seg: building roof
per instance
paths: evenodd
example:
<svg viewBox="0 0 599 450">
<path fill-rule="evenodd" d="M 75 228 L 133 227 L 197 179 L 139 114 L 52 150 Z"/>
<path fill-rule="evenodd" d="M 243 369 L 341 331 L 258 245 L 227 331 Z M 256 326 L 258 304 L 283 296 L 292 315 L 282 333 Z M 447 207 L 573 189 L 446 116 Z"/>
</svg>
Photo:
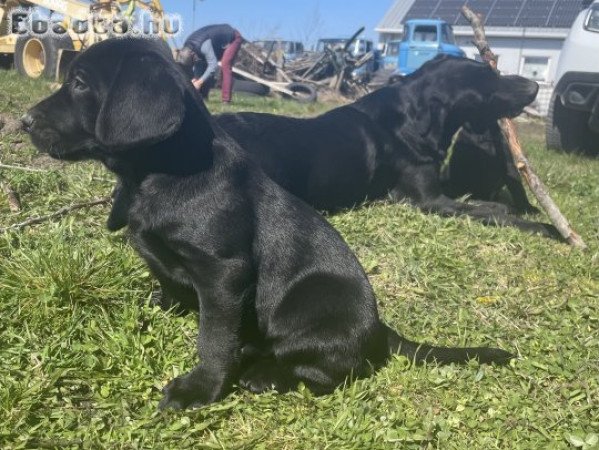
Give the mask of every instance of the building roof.
<svg viewBox="0 0 599 450">
<path fill-rule="evenodd" d="M 403 23 L 410 19 L 442 19 L 453 25 L 462 26 L 469 26 L 468 22 L 462 17 L 460 9 L 465 4 L 475 12 L 482 14 L 485 18 L 484 24 L 489 27 L 536 28 L 546 28 L 559 29 L 570 28 L 576 17 L 589 1 L 582 0 L 396 0 L 377 27 L 378 32 L 403 31 Z"/>
</svg>

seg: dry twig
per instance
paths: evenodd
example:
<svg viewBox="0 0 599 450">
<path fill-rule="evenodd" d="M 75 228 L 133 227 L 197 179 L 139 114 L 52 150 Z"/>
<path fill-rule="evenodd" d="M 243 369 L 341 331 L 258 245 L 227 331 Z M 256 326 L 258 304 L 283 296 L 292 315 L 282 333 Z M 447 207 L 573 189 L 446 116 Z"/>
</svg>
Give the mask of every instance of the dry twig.
<svg viewBox="0 0 599 450">
<path fill-rule="evenodd" d="M 110 203 L 111 201 L 111 197 L 105 197 L 81 203 L 74 204 L 70 206 L 64 207 L 50 214 L 36 217 L 32 217 L 22 222 L 6 227 L 0 229 L 0 234 L 4 233 L 11 230 L 18 230 L 32 225 L 37 224 L 64 216 L 73 211 L 77 210 Z"/>
<path fill-rule="evenodd" d="M 18 170 L 30 172 L 38 172 L 43 173 L 48 172 L 47 170 L 35 168 L 24 166 L 19 166 L 11 165 L 0 163 L 0 169 Z"/>
<path fill-rule="evenodd" d="M 517 168 L 520 174 L 525 180 L 554 225 L 569 244 L 577 248 L 586 249 L 586 245 L 582 239 L 573 229 L 550 196 L 546 187 L 533 170 L 530 163 L 522 151 L 514 125 L 510 119 L 500 119 L 499 125 L 506 138 Z M 493 53 L 488 44 L 481 18 L 466 6 L 462 6 L 462 15 L 470 22 L 474 32 L 474 43 L 482 57 L 493 69 L 497 70 L 497 63 L 498 57 Z"/>
</svg>

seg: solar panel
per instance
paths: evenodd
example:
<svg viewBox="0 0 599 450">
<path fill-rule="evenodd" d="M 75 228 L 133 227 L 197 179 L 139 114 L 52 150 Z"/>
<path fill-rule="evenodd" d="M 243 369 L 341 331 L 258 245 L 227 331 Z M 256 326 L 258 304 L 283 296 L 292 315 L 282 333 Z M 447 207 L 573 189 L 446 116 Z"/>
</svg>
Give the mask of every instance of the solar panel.
<svg viewBox="0 0 599 450">
<path fill-rule="evenodd" d="M 527 0 L 515 25 L 519 27 L 544 27 L 554 6 L 555 0 Z"/>
<path fill-rule="evenodd" d="M 454 24 L 461 13 L 461 8 L 464 4 L 464 0 L 443 0 L 438 4 L 436 9 L 432 13 L 432 17 L 444 20 L 451 24 Z"/>
<path fill-rule="evenodd" d="M 425 19 L 429 18 L 442 19 L 453 25 L 466 26 L 470 24 L 461 16 L 461 7 L 465 4 L 476 13 L 482 14 L 485 18 L 485 26 L 569 28 L 578 14 L 583 8 L 583 0 L 416 0 L 403 19 L 403 22 L 412 19 Z"/>
<path fill-rule="evenodd" d="M 487 23 L 488 26 L 514 26 L 522 8 L 525 2 L 522 0 L 501 0 L 496 2 L 490 13 Z"/>
<path fill-rule="evenodd" d="M 569 28 L 579 13 L 583 8 L 583 2 L 580 0 L 559 0 L 547 22 L 547 27 L 558 28 Z"/>
<path fill-rule="evenodd" d="M 470 9 L 476 13 L 481 14 L 485 17 L 485 24 L 488 17 L 489 13 L 492 7 L 496 0 L 467 0 L 465 3 Z M 469 25 L 466 19 L 465 20 L 461 14 L 456 22 L 457 25 Z"/>
<path fill-rule="evenodd" d="M 412 19 L 424 19 L 429 18 L 433 10 L 438 6 L 439 0 L 416 0 L 406 15 L 404 21 Z"/>
</svg>

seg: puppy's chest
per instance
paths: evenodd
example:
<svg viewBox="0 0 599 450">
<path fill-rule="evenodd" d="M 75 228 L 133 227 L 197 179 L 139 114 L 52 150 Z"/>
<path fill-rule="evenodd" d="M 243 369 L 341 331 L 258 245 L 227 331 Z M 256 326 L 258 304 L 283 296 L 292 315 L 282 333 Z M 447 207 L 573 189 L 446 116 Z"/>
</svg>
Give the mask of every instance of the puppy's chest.
<svg viewBox="0 0 599 450">
<path fill-rule="evenodd" d="M 163 236 L 167 240 L 180 238 L 189 241 L 201 240 L 202 231 L 217 219 L 211 211 L 206 211 L 196 202 L 174 196 L 166 196 L 151 195 L 138 197 L 134 202 L 129 213 L 130 232 L 137 234 L 151 233 Z"/>
<path fill-rule="evenodd" d="M 174 249 L 178 255 L 191 257 L 200 253 L 215 253 L 228 252 L 228 248 L 242 240 L 247 239 L 247 228 L 253 222 L 247 212 L 248 202 L 226 191 L 217 192 L 172 190 L 168 191 L 142 190 L 136 197 L 129 213 L 129 230 L 143 246 L 158 249 L 162 253 L 165 248 Z"/>
</svg>

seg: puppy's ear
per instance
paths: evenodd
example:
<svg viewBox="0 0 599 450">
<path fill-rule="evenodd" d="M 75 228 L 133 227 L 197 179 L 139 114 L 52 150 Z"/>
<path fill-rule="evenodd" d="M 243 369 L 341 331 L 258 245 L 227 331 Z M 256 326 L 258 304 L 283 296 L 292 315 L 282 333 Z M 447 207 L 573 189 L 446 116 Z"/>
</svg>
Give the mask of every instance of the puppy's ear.
<svg viewBox="0 0 599 450">
<path fill-rule="evenodd" d="M 172 66 L 158 55 L 136 53 L 125 56 L 122 61 L 98 115 L 95 129 L 96 137 L 100 143 L 108 147 L 129 147 L 159 142 L 171 136 L 181 127 L 185 114 L 185 89 Z"/>
</svg>

